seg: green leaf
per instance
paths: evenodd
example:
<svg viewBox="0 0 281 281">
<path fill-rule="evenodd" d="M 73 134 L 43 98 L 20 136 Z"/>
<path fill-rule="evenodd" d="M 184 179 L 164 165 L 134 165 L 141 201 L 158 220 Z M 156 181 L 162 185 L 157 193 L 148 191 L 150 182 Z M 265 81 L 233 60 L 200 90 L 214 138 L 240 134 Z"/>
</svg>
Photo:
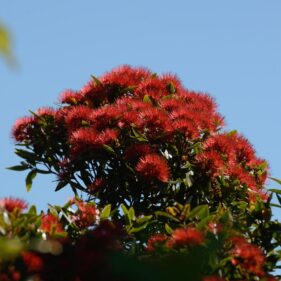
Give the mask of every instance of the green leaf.
<svg viewBox="0 0 281 281">
<path fill-rule="evenodd" d="M 173 229 L 168 225 L 170 224 L 165 223 L 165 229 L 168 234 L 172 234 L 173 233 Z"/>
<path fill-rule="evenodd" d="M 270 203 L 270 206 L 275 207 L 281 208 L 281 206 L 273 203 Z"/>
<path fill-rule="evenodd" d="M 68 182 L 66 181 L 62 181 L 58 183 L 55 189 L 55 193 L 56 192 L 60 190 L 68 184 Z"/>
<path fill-rule="evenodd" d="M 10 56 L 11 54 L 11 46 L 10 37 L 8 31 L 2 26 L 0 26 L 0 53 L 1 53 L 6 56 Z"/>
<path fill-rule="evenodd" d="M 206 217 L 209 216 L 209 209 L 208 205 L 200 205 L 198 206 L 191 210 L 191 211 L 188 216 L 188 219 L 192 219 L 196 217 L 201 220 Z"/>
<path fill-rule="evenodd" d="M 32 170 L 28 173 L 28 174 L 25 180 L 26 182 L 26 188 L 27 192 L 29 192 L 32 186 L 33 180 L 36 177 L 37 173 L 36 169 Z"/>
<path fill-rule="evenodd" d="M 129 234 L 138 232 L 146 228 L 148 224 L 148 222 L 140 226 L 136 227 L 133 227 L 130 231 L 129 229 Z"/>
<path fill-rule="evenodd" d="M 113 148 L 108 145 L 105 145 L 104 143 L 103 147 L 106 151 L 110 153 L 115 155 L 116 154 Z"/>
<path fill-rule="evenodd" d="M 270 179 L 276 182 L 281 185 L 281 180 L 273 177 L 269 177 Z"/>
<path fill-rule="evenodd" d="M 176 90 L 172 82 L 170 82 L 167 86 L 167 88 L 169 92 L 170 95 L 173 95 L 176 91 Z"/>
<path fill-rule="evenodd" d="M 102 211 L 100 217 L 101 220 L 105 220 L 106 219 L 110 216 L 111 210 L 111 204 L 109 204 L 105 206 Z"/>
<path fill-rule="evenodd" d="M 126 206 L 122 203 L 120 206 L 124 214 L 124 215 L 128 215 L 128 210 Z"/>
<path fill-rule="evenodd" d="M 93 75 L 91 75 L 92 78 L 97 85 L 101 85 L 102 83 L 98 78 Z"/>
<path fill-rule="evenodd" d="M 128 216 L 130 221 L 131 222 L 135 220 L 135 212 L 133 207 L 130 207 L 128 212 Z"/>
<path fill-rule="evenodd" d="M 171 215 L 165 212 L 161 211 L 156 211 L 155 214 L 157 216 L 162 216 L 177 222 L 179 222 L 179 220 Z"/>
<path fill-rule="evenodd" d="M 146 137 L 143 135 L 139 133 L 132 127 L 132 131 L 136 139 L 141 142 L 147 142 L 148 141 Z"/>
<path fill-rule="evenodd" d="M 32 205 L 28 211 L 28 214 L 36 215 L 37 213 L 37 211 L 36 206 Z"/>
<path fill-rule="evenodd" d="M 196 227 L 197 227 L 197 229 L 201 230 L 205 230 L 204 229 L 208 224 L 208 223 L 214 219 L 215 217 L 214 215 L 210 215 L 210 216 L 204 218 L 198 223 Z"/>
<path fill-rule="evenodd" d="M 270 191 L 274 193 L 279 194 L 281 195 L 281 190 L 277 189 L 268 189 L 268 191 Z"/>
<path fill-rule="evenodd" d="M 232 136 L 237 134 L 237 130 L 233 130 L 227 133 L 228 136 Z"/>
<path fill-rule="evenodd" d="M 152 219 L 153 216 L 151 215 L 147 216 L 143 216 L 136 219 L 136 221 L 138 224 L 142 224 Z"/>
<path fill-rule="evenodd" d="M 29 162 L 29 163 L 34 164 L 35 164 L 35 160 L 38 158 L 36 154 L 25 150 L 20 149 L 16 149 L 15 152 L 15 154 L 22 158 L 23 158 Z"/>
<path fill-rule="evenodd" d="M 150 98 L 149 95 L 145 95 L 143 99 L 143 102 L 149 103 L 153 103 L 152 102 Z"/>
<path fill-rule="evenodd" d="M 48 208 L 51 214 L 55 216 L 56 217 L 58 217 L 59 213 L 58 215 L 58 211 L 55 206 L 53 206 L 50 204 L 48 204 Z"/>
<path fill-rule="evenodd" d="M 30 169 L 30 166 L 26 164 L 22 164 L 24 165 L 18 165 L 10 167 L 7 167 L 7 169 L 15 171 L 23 171 L 28 169 L 29 167 Z"/>
</svg>

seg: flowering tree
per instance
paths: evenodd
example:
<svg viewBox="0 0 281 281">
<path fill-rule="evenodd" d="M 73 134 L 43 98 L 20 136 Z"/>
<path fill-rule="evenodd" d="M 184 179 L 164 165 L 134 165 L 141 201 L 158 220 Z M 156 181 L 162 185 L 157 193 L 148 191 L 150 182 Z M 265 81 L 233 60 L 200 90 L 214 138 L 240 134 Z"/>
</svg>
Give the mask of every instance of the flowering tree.
<svg viewBox="0 0 281 281">
<path fill-rule="evenodd" d="M 169 74 L 159 76 L 146 69 L 122 66 L 98 78 L 94 77 L 79 91 L 66 90 L 60 97 L 58 108 L 40 108 L 29 116 L 19 119 L 13 127 L 12 134 L 17 143 L 16 154 L 22 158 L 21 164 L 10 169 L 21 171 L 29 170 L 26 179 L 27 191 L 31 188 L 34 177 L 38 174 L 55 174 L 57 182 L 55 192 L 70 185 L 76 197 L 64 206 L 51 206 L 48 214 L 37 214 L 34 207 L 24 214 L 25 202 L 13 199 L 3 199 L 1 205 L 3 210 L 2 233 L 16 239 L 19 246 L 7 260 L 2 260 L 6 280 L 18 280 L 12 274 L 35 280 L 127 280 L 170 280 L 171 278 L 203 281 L 236 280 L 278 280 L 269 274 L 276 269 L 280 256 L 278 249 L 281 239 L 281 224 L 271 219 L 272 196 L 274 192 L 281 202 L 278 189 L 267 193 L 264 186 L 268 176 L 268 166 L 265 160 L 258 158 L 251 144 L 241 135 L 235 131 L 223 131 L 224 119 L 217 111 L 215 102 L 209 95 L 186 90 L 177 77 Z M 72 270 L 61 271 L 70 266 Z"/>
</svg>

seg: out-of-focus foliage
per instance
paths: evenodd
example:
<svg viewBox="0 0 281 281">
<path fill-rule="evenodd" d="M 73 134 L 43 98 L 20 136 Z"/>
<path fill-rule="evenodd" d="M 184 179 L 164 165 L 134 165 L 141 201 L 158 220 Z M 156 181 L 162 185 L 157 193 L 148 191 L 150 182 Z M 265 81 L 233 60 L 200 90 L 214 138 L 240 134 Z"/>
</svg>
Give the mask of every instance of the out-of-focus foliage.
<svg viewBox="0 0 281 281">
<path fill-rule="evenodd" d="M 12 51 L 11 40 L 10 34 L 6 27 L 4 25 L 0 24 L 0 54 L 6 61 L 9 65 L 15 65 L 16 61 Z"/>
</svg>

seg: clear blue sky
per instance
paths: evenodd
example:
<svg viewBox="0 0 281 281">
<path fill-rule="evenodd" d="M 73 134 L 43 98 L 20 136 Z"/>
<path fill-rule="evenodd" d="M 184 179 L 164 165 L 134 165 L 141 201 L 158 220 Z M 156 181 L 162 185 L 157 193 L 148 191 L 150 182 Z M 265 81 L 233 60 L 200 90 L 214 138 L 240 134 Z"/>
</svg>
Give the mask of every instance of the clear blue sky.
<svg viewBox="0 0 281 281">
<path fill-rule="evenodd" d="M 155 72 L 172 72 L 178 74 L 187 88 L 209 93 L 216 98 L 221 113 L 225 116 L 229 130 L 236 129 L 247 137 L 252 143 L 260 156 L 269 161 L 272 175 L 281 178 L 281 149 L 280 145 L 281 133 L 281 0 L 237 0 L 233 1 L 217 0 L 194 1 L 184 0 L 143 0 L 139 1 L 127 0 L 96 1 L 52 0 L 46 1 L 30 0 L 28 1 L 1 1 L 0 20 L 8 26 L 13 36 L 14 51 L 19 62 L 19 69 L 13 70 L 0 61 L 1 119 L 0 160 L 0 197 L 11 195 L 25 198 L 28 202 L 36 204 L 40 209 L 45 208 L 47 202 L 55 204 L 64 202 L 70 195 L 70 191 L 54 193 L 54 178 L 42 175 L 35 180 L 33 188 L 29 194 L 25 192 L 25 174 L 5 170 L 5 167 L 17 164 L 20 160 L 13 154 L 14 144 L 10 137 L 11 127 L 16 119 L 41 106 L 53 106 L 60 92 L 67 88 L 79 89 L 89 79 L 91 74 L 99 75 L 121 64 L 150 67 Z"/>
</svg>

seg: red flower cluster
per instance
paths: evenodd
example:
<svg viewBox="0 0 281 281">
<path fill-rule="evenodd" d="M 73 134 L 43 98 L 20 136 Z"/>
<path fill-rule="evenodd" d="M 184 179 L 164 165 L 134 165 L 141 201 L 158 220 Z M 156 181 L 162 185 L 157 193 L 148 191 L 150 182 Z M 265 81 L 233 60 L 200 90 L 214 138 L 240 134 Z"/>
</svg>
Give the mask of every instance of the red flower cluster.
<svg viewBox="0 0 281 281">
<path fill-rule="evenodd" d="M 159 184 L 179 179 L 180 171 L 175 167 L 183 167 L 186 163 L 180 159 L 185 155 L 195 171 L 201 171 L 193 176 L 194 185 L 205 176 L 207 180 L 215 181 L 218 176 L 229 182 L 238 180 L 239 184 L 252 192 L 249 196 L 249 200 L 254 201 L 254 197 L 264 199 L 262 188 L 267 176 L 267 171 L 262 160 L 257 158 L 254 150 L 247 140 L 239 134 L 218 133 L 224 124 L 223 117 L 218 113 L 216 103 L 209 95 L 186 90 L 177 77 L 169 74 L 158 76 L 144 68 L 134 68 L 126 65 L 115 69 L 98 78 L 94 78 L 79 91 L 66 90 L 60 97 L 61 107 L 56 110 L 49 108 L 41 108 L 31 117 L 25 117 L 17 121 L 12 132 L 13 136 L 19 143 L 28 145 L 28 149 L 33 150 L 43 163 L 49 159 L 49 154 L 55 153 L 56 157 L 51 164 L 57 172 L 58 180 L 65 183 L 78 176 L 80 181 L 84 181 L 82 189 L 91 192 L 90 188 L 85 188 L 97 177 L 105 178 L 108 183 L 116 182 L 115 168 L 129 169 L 121 174 L 125 174 L 129 171 L 135 173 L 133 182 L 144 184 L 140 178 Z M 128 186 L 128 182 L 120 176 L 116 190 L 124 190 L 122 186 Z M 165 151 L 168 151 L 169 161 L 163 157 Z M 67 168 L 64 164 L 64 159 L 68 159 Z M 138 190 L 145 190 L 141 186 Z M 103 163 L 103 168 L 99 167 Z"/>
<path fill-rule="evenodd" d="M 169 238 L 164 234 L 155 234 L 151 236 L 147 242 L 147 247 L 145 248 L 149 251 L 154 251 L 157 246 L 157 245 L 162 244 Z"/>
<path fill-rule="evenodd" d="M 204 241 L 204 236 L 202 232 L 192 227 L 187 227 L 185 228 L 179 228 L 174 230 L 170 237 L 166 235 L 161 233 L 152 235 L 147 242 L 147 247 L 145 248 L 149 251 L 154 251 L 157 246 L 161 245 L 170 248 L 186 246 L 190 246 L 199 245 L 203 243 Z"/>
<path fill-rule="evenodd" d="M 4 209 L 9 212 L 12 212 L 17 209 L 18 210 L 21 212 L 22 211 L 28 207 L 28 204 L 24 201 L 21 199 L 15 198 L 9 197 L 11 198 L 4 198 L 0 200 L 0 208 Z"/>
<path fill-rule="evenodd" d="M 169 178 L 169 168 L 167 163 L 165 159 L 157 154 L 148 154 L 143 157 L 140 160 L 136 166 L 136 171 L 140 173 L 143 176 L 148 179 L 152 179 L 155 178 L 162 182 L 167 182 Z"/>
<path fill-rule="evenodd" d="M 182 246 L 199 245 L 203 243 L 204 241 L 204 237 L 203 233 L 196 229 L 192 227 L 189 227 L 185 228 L 179 228 L 173 231 L 171 238 L 167 241 L 167 247 L 171 248 L 177 246 Z"/>
<path fill-rule="evenodd" d="M 70 201 L 78 207 L 72 218 L 73 221 L 79 228 L 84 229 L 90 226 L 91 226 L 98 220 L 99 216 L 99 211 L 96 207 L 96 206 L 91 203 L 87 203 L 77 199 L 75 199 Z"/>
<path fill-rule="evenodd" d="M 233 253 L 234 259 L 233 257 L 232 263 L 235 265 L 239 264 L 240 266 L 249 272 L 259 276 L 264 276 L 264 271 L 263 267 L 265 262 L 265 257 L 262 252 L 258 247 L 247 242 L 244 238 L 240 237 L 236 237 L 232 238 L 232 240 L 233 245 L 234 243 Z"/>
<path fill-rule="evenodd" d="M 65 234 L 65 233 L 60 222 L 59 222 L 58 218 L 51 214 L 47 214 L 42 216 L 41 224 L 40 226 L 40 230 L 51 235 L 61 234 Z"/>
<path fill-rule="evenodd" d="M 38 272 L 43 268 L 44 264 L 43 260 L 42 259 L 38 254 L 31 252 L 23 252 L 22 255 L 23 260 L 27 268 L 27 271 L 30 273 L 34 273 Z"/>
<path fill-rule="evenodd" d="M 267 176 L 267 168 L 263 168 L 263 170 L 256 173 L 256 169 L 265 161 L 256 157 L 254 149 L 246 139 L 236 133 L 230 134 L 224 133 L 226 134 L 220 134 L 210 137 L 204 144 L 204 150 L 196 156 L 198 163 L 212 178 L 216 178 L 218 176 L 223 176 L 231 181 L 238 180 L 241 185 L 246 185 L 251 190 L 260 193 L 260 189 L 262 188 Z"/>
</svg>

